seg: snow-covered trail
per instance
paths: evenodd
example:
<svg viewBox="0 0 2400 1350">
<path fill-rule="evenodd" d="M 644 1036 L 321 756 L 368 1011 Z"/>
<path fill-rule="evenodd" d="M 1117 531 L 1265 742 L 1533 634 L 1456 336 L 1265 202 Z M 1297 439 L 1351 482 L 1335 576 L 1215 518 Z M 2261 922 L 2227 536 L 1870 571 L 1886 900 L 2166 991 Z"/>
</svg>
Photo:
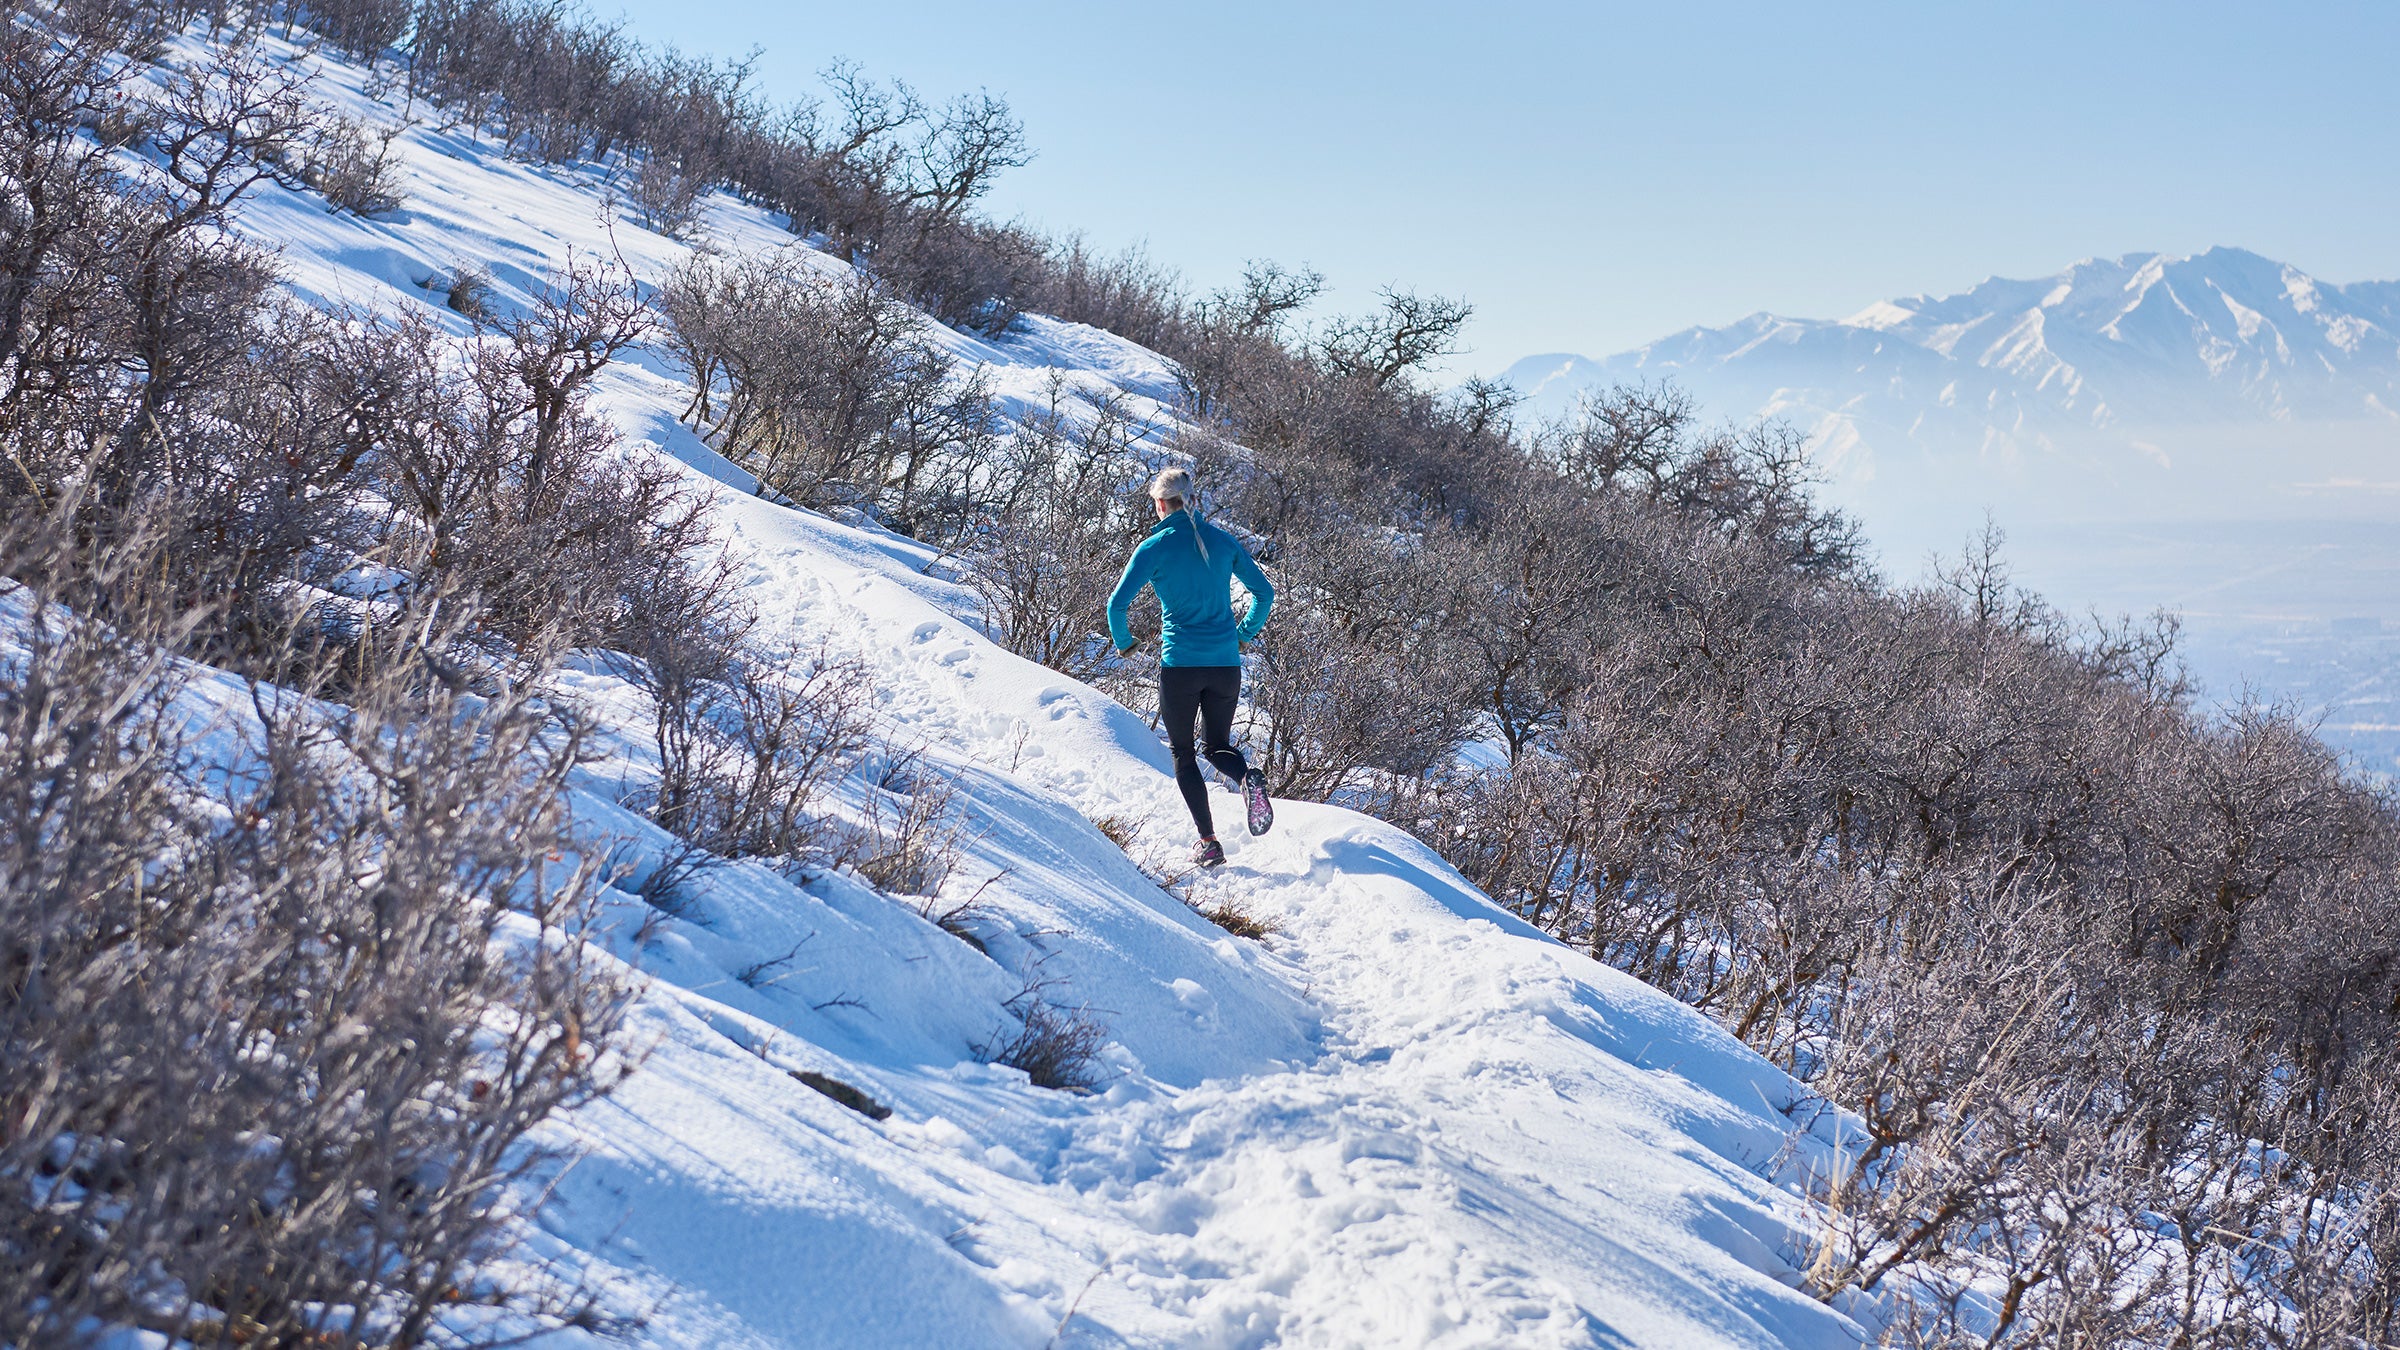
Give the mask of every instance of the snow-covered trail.
<svg viewBox="0 0 2400 1350">
<path fill-rule="evenodd" d="M 986 774 L 961 777 L 978 830 L 975 865 L 1004 874 L 993 902 L 1005 925 L 1050 938 L 1044 972 L 1070 1000 L 1101 1009 L 1121 1043 L 1120 1078 L 1093 1098 L 1047 1093 L 978 1066 L 846 1062 L 837 1069 L 900 1107 L 879 1132 L 901 1154 L 877 1170 L 934 1176 L 951 1192 L 921 1226 L 1018 1297 L 1029 1345 L 1499 1345 L 1854 1345 L 1853 1328 L 1791 1287 L 1806 1209 L 1767 1177 L 1786 1144 L 1788 1081 L 1687 1008 L 1532 931 L 1474 892 L 1423 846 L 1393 828 L 1338 809 L 1286 802 L 1267 837 L 1229 836 L 1230 864 L 1190 881 L 1195 902 L 1237 901 L 1280 927 L 1266 953 L 1205 926 L 1121 858 L 1088 818 L 1138 819 L 1140 860 L 1170 872 L 1189 834 L 1156 737 L 1120 706 L 991 646 L 963 617 L 964 595 L 921 571 L 932 559 L 912 544 L 738 498 L 727 499 L 763 611 L 795 637 L 831 635 L 877 668 L 885 715 Z M 796 1300 L 826 1310 L 806 1256 L 788 1262 L 746 1231 L 725 1233 L 731 1280 L 797 1279 Z M 920 1344 L 921 1324 L 879 1339 L 865 1318 L 826 1338 L 766 1336 L 760 1344 Z M 1051 871 L 1082 869 L 1101 887 L 1024 886 L 1047 854 Z M 877 1282 L 894 1304 L 946 1282 L 925 1271 Z M 1187 942 L 1157 942 L 1159 917 Z"/>
<path fill-rule="evenodd" d="M 1520 931 L 1478 898 L 1444 888 L 1439 861 L 1337 812 L 1287 807 L 1284 833 L 1248 844 L 1201 895 L 1237 894 L 1284 929 L 1276 941 L 1325 1015 L 1324 1053 L 1296 1070 L 1217 1082 L 1129 1107 L 1126 1120 L 1094 1123 L 1172 1149 L 1156 1177 L 1112 1177 L 1111 1200 L 1174 1220 L 1112 1265 L 1134 1294 L 1253 1308 L 1253 1323 L 1300 1344 L 1384 1345 L 1805 1344 L 1826 1341 L 1823 1310 L 1782 1287 L 1742 1287 L 1789 1272 L 1776 1253 L 1799 1246 L 1769 1187 L 1749 1169 L 1769 1163 L 1783 1143 L 1784 1122 L 1762 1110 L 1730 1111 L 1668 1070 L 1639 1067 L 1647 1055 L 1683 1069 L 1715 1050 L 1671 1013 L 1653 1021 L 1588 987 L 1574 957 Z M 1720 1248 L 1695 1272 L 1688 1258 L 1710 1244 Z"/>
</svg>

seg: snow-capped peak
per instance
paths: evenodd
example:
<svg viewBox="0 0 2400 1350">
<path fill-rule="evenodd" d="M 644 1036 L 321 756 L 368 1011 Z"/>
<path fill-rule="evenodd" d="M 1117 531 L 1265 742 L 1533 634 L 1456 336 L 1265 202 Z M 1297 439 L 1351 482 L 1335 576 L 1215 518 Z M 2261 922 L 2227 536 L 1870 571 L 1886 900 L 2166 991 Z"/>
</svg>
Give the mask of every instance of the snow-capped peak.
<svg viewBox="0 0 2400 1350">
<path fill-rule="evenodd" d="M 2292 514 L 2325 506 L 2324 482 L 2390 480 L 2400 441 L 2400 281 L 2333 283 L 2247 249 L 2219 247 L 2188 255 L 2143 252 L 2086 258 L 2045 277 L 1989 277 L 1962 291 L 1882 299 L 1838 320 L 1756 314 L 1722 327 L 1689 329 L 1604 359 L 1551 353 L 1509 369 L 1534 416 L 1565 415 L 1586 391 L 1629 381 L 1674 380 L 1718 416 L 1779 416 L 1807 432 L 1836 479 L 1835 495 L 1882 535 L 1913 538 L 1909 526 L 1937 520 L 1936 537 L 1953 539 L 1988 507 L 2017 506 L 2016 519 L 2056 519 L 2069 512 L 2124 508 L 2145 515 L 2245 516 L 2265 507 Z"/>
</svg>

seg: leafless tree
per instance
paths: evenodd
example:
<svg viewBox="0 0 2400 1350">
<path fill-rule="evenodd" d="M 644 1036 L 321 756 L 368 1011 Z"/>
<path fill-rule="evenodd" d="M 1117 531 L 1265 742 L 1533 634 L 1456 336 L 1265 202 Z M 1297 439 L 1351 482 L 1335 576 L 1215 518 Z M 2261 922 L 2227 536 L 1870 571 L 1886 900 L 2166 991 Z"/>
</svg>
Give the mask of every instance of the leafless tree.
<svg viewBox="0 0 2400 1350">
<path fill-rule="evenodd" d="M 1338 371 L 1385 385 L 1407 372 L 1423 368 L 1460 350 L 1460 334 L 1473 311 L 1467 302 L 1392 288 L 1379 292 L 1385 304 L 1377 314 L 1337 321 L 1326 334 L 1322 344 L 1326 358 Z"/>
</svg>

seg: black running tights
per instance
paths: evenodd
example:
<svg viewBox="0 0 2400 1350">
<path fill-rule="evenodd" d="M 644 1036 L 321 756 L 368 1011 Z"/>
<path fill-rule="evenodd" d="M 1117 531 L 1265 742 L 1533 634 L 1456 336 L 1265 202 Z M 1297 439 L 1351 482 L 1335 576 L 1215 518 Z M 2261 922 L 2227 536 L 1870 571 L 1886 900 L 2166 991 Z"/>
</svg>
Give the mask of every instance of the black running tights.
<svg viewBox="0 0 2400 1350">
<path fill-rule="evenodd" d="M 1162 667 L 1160 673 L 1160 710 L 1168 732 L 1178 786 L 1202 838 L 1214 838 L 1215 831 L 1204 778 L 1196 760 L 1203 753 L 1213 767 L 1239 785 L 1249 768 L 1243 756 L 1231 746 L 1231 731 L 1240 691 L 1241 668 L 1237 666 Z M 1196 752 L 1194 735 L 1195 714 L 1201 728 Z"/>
</svg>

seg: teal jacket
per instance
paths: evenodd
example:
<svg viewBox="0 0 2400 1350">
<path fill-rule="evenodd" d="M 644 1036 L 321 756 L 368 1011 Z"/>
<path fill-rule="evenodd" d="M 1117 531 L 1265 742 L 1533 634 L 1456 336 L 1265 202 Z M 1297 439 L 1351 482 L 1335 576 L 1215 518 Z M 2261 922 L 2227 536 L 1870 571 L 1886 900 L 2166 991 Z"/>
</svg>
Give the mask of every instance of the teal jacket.
<svg viewBox="0 0 2400 1350">
<path fill-rule="evenodd" d="M 1238 666 L 1240 645 L 1255 637 L 1267 621 L 1274 590 L 1245 547 L 1228 532 L 1178 511 L 1159 521 L 1133 553 L 1109 601 L 1107 615 L 1112 638 L 1118 650 L 1129 650 L 1134 643 L 1128 625 L 1129 606 L 1145 585 L 1156 590 L 1163 613 L 1161 665 L 1171 667 Z M 1246 613 L 1237 623 L 1231 603 L 1229 579 L 1238 576 L 1253 598 Z M 1195 543 L 1195 529 L 1208 548 L 1205 559 Z"/>
</svg>

